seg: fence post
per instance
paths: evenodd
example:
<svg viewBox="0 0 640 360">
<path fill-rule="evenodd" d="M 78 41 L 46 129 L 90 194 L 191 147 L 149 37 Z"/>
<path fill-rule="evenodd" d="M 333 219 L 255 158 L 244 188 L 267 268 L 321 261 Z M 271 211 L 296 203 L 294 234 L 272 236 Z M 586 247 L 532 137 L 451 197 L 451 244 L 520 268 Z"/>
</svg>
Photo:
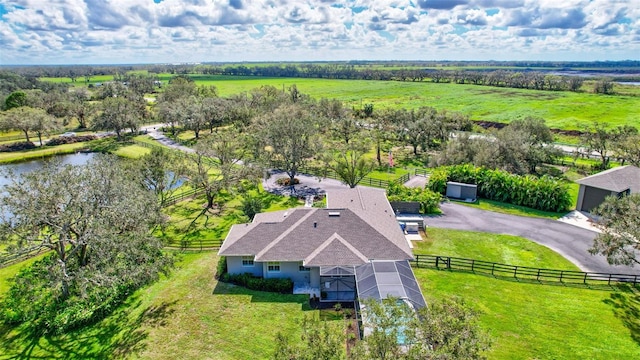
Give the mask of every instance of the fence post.
<svg viewBox="0 0 640 360">
<path fill-rule="evenodd" d="M 450 270 L 451 268 L 451 257 L 447 257 L 447 269 Z"/>
<path fill-rule="evenodd" d="M 612 276 L 612 274 L 609 274 L 608 281 L 608 285 L 610 285 Z"/>
<path fill-rule="evenodd" d="M 475 260 L 472 260 L 471 267 L 471 271 L 474 272 L 474 266 Z"/>
<path fill-rule="evenodd" d="M 563 280 L 563 271 L 561 271 L 560 274 L 560 281 L 562 284 Z"/>
<path fill-rule="evenodd" d="M 419 269 L 420 268 L 419 263 L 420 265 L 419 259 L 420 255 L 416 255 L 416 265 Z"/>
<path fill-rule="evenodd" d="M 491 275 L 494 276 L 494 273 L 495 263 L 492 263 Z"/>
<path fill-rule="evenodd" d="M 586 282 L 588 273 L 586 272 L 584 273 L 583 284 L 585 284 L 586 286 Z"/>
<path fill-rule="evenodd" d="M 541 269 L 539 267 L 538 269 L 536 279 L 536 281 L 540 281 L 539 278 L 540 277 L 540 273 Z"/>
<path fill-rule="evenodd" d="M 436 259 L 435 265 L 436 269 L 438 269 L 439 263 L 439 256 L 436 256 L 436 257 L 435 261 Z"/>
<path fill-rule="evenodd" d="M 517 278 L 517 272 L 518 266 L 515 266 L 514 269 L 514 278 Z"/>
</svg>

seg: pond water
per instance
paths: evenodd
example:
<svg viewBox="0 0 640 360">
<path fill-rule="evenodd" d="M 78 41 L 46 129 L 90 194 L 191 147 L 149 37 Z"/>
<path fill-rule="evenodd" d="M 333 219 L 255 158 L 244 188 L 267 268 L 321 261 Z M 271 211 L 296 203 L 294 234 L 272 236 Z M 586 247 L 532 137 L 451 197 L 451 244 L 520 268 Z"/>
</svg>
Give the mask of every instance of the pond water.
<svg viewBox="0 0 640 360">
<path fill-rule="evenodd" d="M 47 161 L 58 160 L 64 165 L 84 165 L 97 155 L 95 153 L 77 153 L 73 154 L 61 155 L 51 157 L 46 159 L 34 160 L 24 162 L 7 164 L 0 164 L 0 192 L 3 186 L 11 183 L 11 179 L 7 177 L 5 171 L 12 171 L 14 177 L 18 177 L 22 174 L 42 168 Z M 169 189 L 174 189 L 179 187 L 184 183 L 185 179 L 181 178 L 176 181 L 176 183 Z M 174 176 L 173 172 L 167 171 L 170 177 Z"/>
<path fill-rule="evenodd" d="M 11 182 L 11 179 L 7 177 L 5 171 L 9 170 L 13 172 L 13 177 L 42 168 L 46 162 L 55 159 L 66 165 L 84 165 L 95 156 L 95 153 L 76 153 L 74 154 L 59 155 L 45 159 L 33 160 L 18 163 L 4 164 L 0 165 L 0 188 Z"/>
</svg>

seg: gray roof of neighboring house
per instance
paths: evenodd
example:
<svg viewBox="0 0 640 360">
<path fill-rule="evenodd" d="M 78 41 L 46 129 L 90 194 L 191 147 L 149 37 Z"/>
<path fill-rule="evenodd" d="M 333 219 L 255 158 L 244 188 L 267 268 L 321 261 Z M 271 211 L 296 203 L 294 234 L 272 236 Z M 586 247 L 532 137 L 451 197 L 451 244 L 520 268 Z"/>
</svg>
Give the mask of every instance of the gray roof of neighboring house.
<svg viewBox="0 0 640 360">
<path fill-rule="evenodd" d="M 370 260 L 397 260 L 412 259 L 412 254 L 387 200 L 384 191 L 375 193 L 361 192 L 355 189 L 339 191 L 350 207 L 333 207 L 328 209 L 300 208 L 261 214 L 255 217 L 253 223 L 236 225 L 232 227 L 218 254 L 227 256 L 254 255 L 256 261 L 303 261 L 306 266 L 347 265 L 358 265 L 366 263 Z M 366 193 L 371 197 L 366 199 L 360 198 Z M 327 201 L 333 205 L 332 200 Z"/>
<path fill-rule="evenodd" d="M 628 166 L 617 167 L 577 180 L 576 182 L 583 185 L 615 192 L 621 192 L 631 188 L 631 193 L 636 193 L 640 192 L 640 168 L 628 165 Z"/>
</svg>

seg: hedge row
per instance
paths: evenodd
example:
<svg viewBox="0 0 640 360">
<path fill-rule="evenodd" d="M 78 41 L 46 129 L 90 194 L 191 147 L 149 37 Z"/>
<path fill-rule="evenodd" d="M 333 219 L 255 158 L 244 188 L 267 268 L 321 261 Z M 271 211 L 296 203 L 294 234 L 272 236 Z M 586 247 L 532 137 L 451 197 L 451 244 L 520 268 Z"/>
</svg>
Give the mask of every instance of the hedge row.
<svg viewBox="0 0 640 360">
<path fill-rule="evenodd" d="M 387 190 L 387 194 L 389 202 L 398 201 L 414 201 L 420 203 L 420 211 L 425 214 L 436 213 L 439 209 L 439 204 L 442 199 L 440 194 L 429 189 L 413 188 L 409 188 L 395 181 L 389 183 Z"/>
<path fill-rule="evenodd" d="M 256 277 L 250 273 L 234 274 L 226 273 L 219 277 L 221 281 L 243 286 L 249 289 L 261 291 L 274 292 L 285 294 L 291 294 L 293 291 L 293 281 L 288 278 L 264 278 Z"/>
<path fill-rule="evenodd" d="M 32 142 L 19 142 L 15 143 L 8 144 L 2 145 L 0 145 L 0 152 L 13 152 L 29 150 L 36 148 L 36 145 Z"/>
<path fill-rule="evenodd" d="M 61 136 L 50 140 L 45 144 L 48 146 L 55 146 L 65 144 L 69 144 L 74 143 L 94 140 L 98 138 L 97 136 L 93 135 L 82 135 L 80 136 Z"/>
<path fill-rule="evenodd" d="M 431 173 L 428 188 L 442 194 L 446 193 L 446 182 L 451 181 L 478 185 L 478 196 L 484 198 L 545 211 L 559 212 L 568 210 L 572 204 L 567 182 L 547 176 L 537 177 L 529 175 L 525 176 L 515 175 L 502 170 L 496 170 L 465 164 L 437 168 Z"/>
</svg>

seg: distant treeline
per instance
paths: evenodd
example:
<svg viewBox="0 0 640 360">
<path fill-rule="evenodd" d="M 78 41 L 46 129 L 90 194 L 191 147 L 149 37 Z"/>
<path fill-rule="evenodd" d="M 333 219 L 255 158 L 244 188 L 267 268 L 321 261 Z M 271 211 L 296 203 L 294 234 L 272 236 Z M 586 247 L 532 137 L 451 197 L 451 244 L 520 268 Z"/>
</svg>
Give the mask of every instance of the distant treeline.
<svg viewBox="0 0 640 360">
<path fill-rule="evenodd" d="M 556 72 L 578 72 L 591 78 L 600 79 L 606 75 L 608 81 L 633 81 L 640 77 L 640 61 L 582 62 L 383 62 L 354 61 L 344 62 L 257 63 L 158 64 L 136 65 L 98 65 L 40 66 L 6 67 L 6 70 L 17 73 L 31 79 L 43 77 L 68 77 L 74 82 L 81 80 L 89 83 L 92 77 L 102 75 L 112 75 L 117 80 L 132 71 L 145 71 L 152 75 L 167 73 L 177 75 L 198 74 L 207 75 L 306 78 L 364 80 L 400 81 L 469 84 L 527 89 L 561 91 L 580 91 L 585 76 L 561 75 Z M 610 93 L 610 89 L 605 87 L 603 92 L 594 86 L 594 92 Z"/>
</svg>

